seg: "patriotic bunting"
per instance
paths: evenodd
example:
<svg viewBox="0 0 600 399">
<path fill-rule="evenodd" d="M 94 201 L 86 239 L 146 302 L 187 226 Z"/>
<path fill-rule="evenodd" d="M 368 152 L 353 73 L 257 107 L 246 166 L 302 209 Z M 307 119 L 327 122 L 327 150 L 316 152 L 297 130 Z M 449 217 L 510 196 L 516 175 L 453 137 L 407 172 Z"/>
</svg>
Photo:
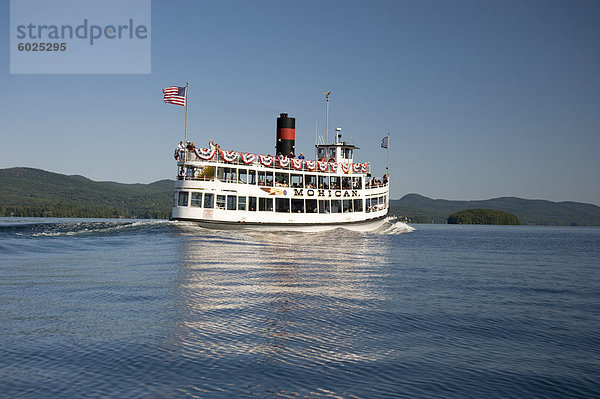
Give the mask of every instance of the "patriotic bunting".
<svg viewBox="0 0 600 399">
<path fill-rule="evenodd" d="M 217 150 L 213 149 L 195 148 L 194 151 L 198 158 L 205 160 L 211 160 L 214 156 Z"/>
<path fill-rule="evenodd" d="M 278 163 L 280 167 L 285 168 L 287 168 L 288 167 L 290 162 L 289 158 L 285 157 L 279 157 L 278 159 Z"/>
<path fill-rule="evenodd" d="M 255 154 L 249 153 L 240 153 L 241 160 L 245 163 L 243 164 L 250 164 L 254 162 L 255 158 Z"/>
<path fill-rule="evenodd" d="M 304 160 L 300 159 L 293 158 L 292 160 L 291 158 L 292 164 L 292 166 L 295 168 L 293 169 L 300 170 L 302 167 L 303 161 Z"/>
<path fill-rule="evenodd" d="M 236 158 L 238 154 L 237 152 L 233 151 L 228 151 L 220 150 L 221 157 L 227 162 L 233 162 Z"/>
<path fill-rule="evenodd" d="M 305 160 L 305 164 L 308 170 L 313 171 L 316 169 L 317 163 L 316 161 L 312 160 Z"/>
<path fill-rule="evenodd" d="M 270 155 L 258 155 L 259 161 L 263 165 L 268 167 L 272 165 L 273 161 L 273 157 Z"/>
</svg>

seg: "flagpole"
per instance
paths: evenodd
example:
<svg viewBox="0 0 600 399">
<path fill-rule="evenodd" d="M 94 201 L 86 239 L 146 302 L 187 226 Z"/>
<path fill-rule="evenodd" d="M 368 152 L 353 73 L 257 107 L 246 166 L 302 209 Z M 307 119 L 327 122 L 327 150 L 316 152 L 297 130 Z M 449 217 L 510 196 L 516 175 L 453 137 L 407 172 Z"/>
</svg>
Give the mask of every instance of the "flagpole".
<svg viewBox="0 0 600 399">
<path fill-rule="evenodd" d="M 386 172 L 388 176 L 388 180 L 389 182 L 390 174 L 389 176 L 390 158 L 390 133 L 388 132 L 387 138 L 388 136 L 387 147 L 387 161 Z"/>
<path fill-rule="evenodd" d="M 187 144 L 187 120 L 188 102 L 188 98 L 189 84 L 190 83 L 186 82 L 185 107 L 185 140 L 184 142 L 186 146 Z"/>
</svg>

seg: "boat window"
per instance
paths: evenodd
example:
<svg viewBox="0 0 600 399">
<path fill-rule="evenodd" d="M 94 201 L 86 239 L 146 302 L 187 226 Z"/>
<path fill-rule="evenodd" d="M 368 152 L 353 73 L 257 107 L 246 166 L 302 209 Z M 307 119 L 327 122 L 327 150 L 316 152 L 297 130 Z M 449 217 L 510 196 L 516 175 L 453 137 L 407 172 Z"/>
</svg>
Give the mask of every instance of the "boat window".
<svg viewBox="0 0 600 399">
<path fill-rule="evenodd" d="M 192 166 L 187 166 L 185 176 L 186 174 L 186 179 L 191 179 L 195 177 L 195 168 Z"/>
<path fill-rule="evenodd" d="M 362 181 L 361 177 L 353 177 L 352 180 L 352 188 L 355 189 L 362 189 Z"/>
<path fill-rule="evenodd" d="M 247 169 L 239 169 L 238 173 L 239 177 L 239 183 L 241 183 L 246 184 L 248 180 L 247 177 Z"/>
<path fill-rule="evenodd" d="M 237 179 L 236 177 L 237 173 L 237 169 L 235 168 L 223 168 L 225 169 L 224 174 L 225 172 L 225 181 L 229 183 L 237 183 Z"/>
<path fill-rule="evenodd" d="M 226 200 L 226 196 L 224 195 L 217 195 L 216 206 L 217 208 L 221 209 L 225 209 Z"/>
<path fill-rule="evenodd" d="M 236 210 L 237 208 L 237 196 L 233 195 L 228 195 L 227 198 L 227 210 Z"/>
<path fill-rule="evenodd" d="M 246 210 L 246 197 L 241 196 L 239 197 L 238 198 L 238 210 Z"/>
<path fill-rule="evenodd" d="M 345 156 L 344 154 L 345 159 L 350 159 L 348 160 L 352 159 L 352 149 L 345 149 Z"/>
<path fill-rule="evenodd" d="M 304 211 L 304 199 L 292 199 L 291 202 L 291 209 L 292 213 L 303 213 Z"/>
<path fill-rule="evenodd" d="M 303 184 L 303 176 L 299 174 L 291 174 L 291 180 L 290 178 L 291 186 L 292 187 L 296 188 L 300 188 L 304 187 Z"/>
<path fill-rule="evenodd" d="M 319 200 L 319 213 L 330 213 L 330 201 L 328 200 Z"/>
<path fill-rule="evenodd" d="M 306 213 L 317 213 L 317 200 L 315 199 L 306 199 L 306 203 L 305 210 L 306 208 Z"/>
<path fill-rule="evenodd" d="M 351 188 L 351 177 L 342 177 L 342 189 L 346 190 L 350 190 Z"/>
<path fill-rule="evenodd" d="M 191 200 L 190 205 L 192 207 L 201 207 L 202 205 L 202 192 L 192 192 Z"/>
<path fill-rule="evenodd" d="M 328 180 L 329 180 L 328 176 L 319 175 L 318 178 L 318 188 L 321 189 L 329 189 L 329 184 Z"/>
<path fill-rule="evenodd" d="M 265 172 L 265 185 L 271 187 L 273 186 L 273 172 Z"/>
<path fill-rule="evenodd" d="M 317 158 L 320 160 L 324 158 L 325 158 L 325 149 L 323 148 L 319 148 L 318 150 L 318 154 Z"/>
<path fill-rule="evenodd" d="M 363 211 L 362 200 L 363 199 L 354 199 L 354 211 L 357 212 L 361 212 Z"/>
<path fill-rule="evenodd" d="M 315 175 L 305 175 L 305 188 L 317 188 L 317 176 Z"/>
<path fill-rule="evenodd" d="M 182 207 L 186 207 L 188 206 L 188 202 L 189 194 L 187 191 L 180 191 L 179 193 L 178 202 L 178 206 Z"/>
<path fill-rule="evenodd" d="M 290 202 L 289 198 L 276 198 L 276 212 L 280 212 L 289 213 L 290 211 Z"/>
<path fill-rule="evenodd" d="M 216 177 L 218 181 L 225 181 L 225 169 L 229 169 L 228 168 L 218 167 L 217 170 Z"/>
<path fill-rule="evenodd" d="M 371 204 L 371 200 L 370 198 L 366 198 L 365 200 L 365 204 L 366 212 L 370 212 L 372 211 Z"/>
<path fill-rule="evenodd" d="M 331 147 L 330 149 L 329 147 L 329 157 L 330 159 L 334 159 L 335 161 L 336 157 L 336 149 L 335 147 Z"/>
<path fill-rule="evenodd" d="M 331 200 L 331 213 L 342 213 L 341 200 Z"/>
<path fill-rule="evenodd" d="M 248 210 L 251 211 L 256 211 L 257 209 L 257 198 L 255 197 L 248 197 Z"/>
<path fill-rule="evenodd" d="M 214 194 L 210 193 L 205 193 L 204 198 L 204 208 L 214 208 Z"/>
<path fill-rule="evenodd" d="M 256 170 L 251 170 L 253 169 L 249 170 L 248 180 L 248 184 L 256 185 Z"/>
<path fill-rule="evenodd" d="M 280 187 L 289 187 L 289 173 L 285 173 L 277 172 L 275 174 L 275 186 Z"/>
<path fill-rule="evenodd" d="M 343 212 L 345 213 L 349 212 L 353 212 L 353 201 L 350 199 L 346 199 L 342 201 L 343 203 Z"/>
<path fill-rule="evenodd" d="M 340 177 L 338 176 L 331 176 L 330 179 L 331 180 L 330 189 L 335 190 L 339 190 L 340 188 Z"/>
<path fill-rule="evenodd" d="M 273 198 L 259 198 L 259 210 L 262 211 L 273 211 Z"/>
</svg>

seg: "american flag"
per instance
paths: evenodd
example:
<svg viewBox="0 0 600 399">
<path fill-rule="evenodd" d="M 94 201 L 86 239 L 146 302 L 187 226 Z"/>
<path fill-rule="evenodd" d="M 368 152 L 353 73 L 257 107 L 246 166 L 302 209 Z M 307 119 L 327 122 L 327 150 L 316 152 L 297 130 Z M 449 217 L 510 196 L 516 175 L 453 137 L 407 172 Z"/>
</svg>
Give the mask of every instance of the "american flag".
<svg viewBox="0 0 600 399">
<path fill-rule="evenodd" d="M 164 102 L 178 105 L 185 106 L 186 104 L 186 87 L 171 86 L 163 89 L 164 97 Z"/>
</svg>

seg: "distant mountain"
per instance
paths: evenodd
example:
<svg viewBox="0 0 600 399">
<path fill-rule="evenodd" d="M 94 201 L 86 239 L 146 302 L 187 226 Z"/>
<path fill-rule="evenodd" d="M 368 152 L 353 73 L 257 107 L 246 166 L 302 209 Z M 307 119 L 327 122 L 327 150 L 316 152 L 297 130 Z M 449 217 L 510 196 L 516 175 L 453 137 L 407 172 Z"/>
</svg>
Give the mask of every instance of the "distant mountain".
<svg viewBox="0 0 600 399">
<path fill-rule="evenodd" d="M 0 216 L 78 217 L 160 218 L 169 218 L 173 201 L 174 180 L 163 180 L 148 184 L 126 184 L 114 182 L 96 182 L 82 176 L 75 175 L 69 176 L 31 168 L 0 169 Z M 594 205 L 574 202 L 556 202 L 505 197 L 481 201 L 453 201 L 429 198 L 416 194 L 409 194 L 398 200 L 390 200 L 390 212 L 415 222 L 426 223 L 446 223 L 449 215 L 459 211 L 475 208 L 494 209 L 512 213 L 518 217 L 523 224 L 552 225 L 575 225 L 600 226 L 600 207 Z"/>
<path fill-rule="evenodd" d="M 405 217 L 415 222 L 426 223 L 445 223 L 450 214 L 467 209 L 476 208 L 494 209 L 512 213 L 518 217 L 523 225 L 565 225 L 600 226 L 600 207 L 595 205 L 575 202 L 554 202 L 543 200 L 531 200 L 512 197 L 504 197 L 486 200 L 468 201 L 454 201 L 428 198 L 417 194 L 409 194 L 398 200 L 390 200 L 390 213 Z"/>
<path fill-rule="evenodd" d="M 0 169 L 0 216 L 80 217 L 158 218 L 169 218 L 171 209 L 174 185 L 174 181 L 164 180 L 148 184 L 127 184 L 112 182 L 96 182 L 82 176 L 75 175 L 69 176 L 31 168 Z"/>
</svg>

